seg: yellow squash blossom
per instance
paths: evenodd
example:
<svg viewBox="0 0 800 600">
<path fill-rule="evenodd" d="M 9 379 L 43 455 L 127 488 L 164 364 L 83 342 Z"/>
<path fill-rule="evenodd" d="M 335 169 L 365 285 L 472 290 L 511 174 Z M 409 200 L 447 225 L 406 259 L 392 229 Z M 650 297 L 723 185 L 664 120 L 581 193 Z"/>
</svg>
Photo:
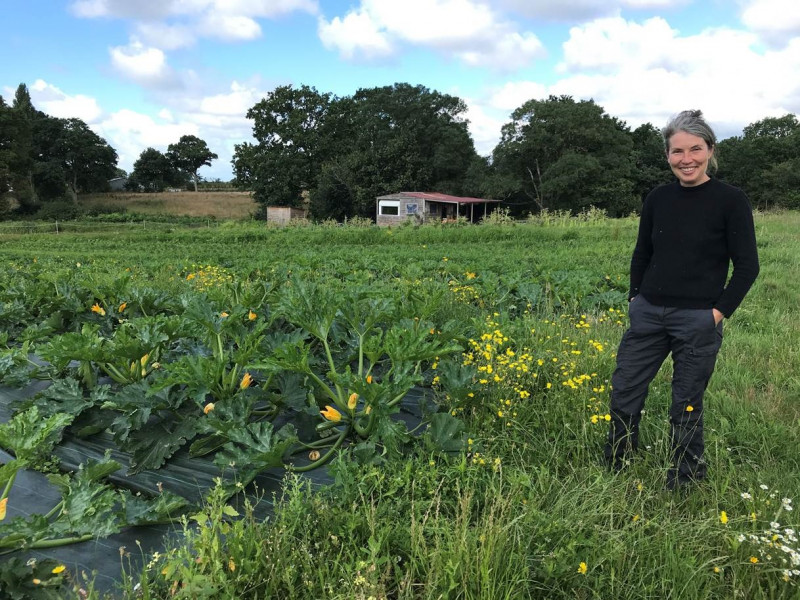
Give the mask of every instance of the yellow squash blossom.
<svg viewBox="0 0 800 600">
<path fill-rule="evenodd" d="M 225 318 L 229 316 L 229 313 L 223 311 L 220 315 L 221 318 Z"/>
<path fill-rule="evenodd" d="M 127 302 L 123 302 L 119 305 L 118 310 L 118 312 L 121 313 L 125 310 L 127 306 Z"/>
<path fill-rule="evenodd" d="M 104 317 L 106 313 L 104 309 L 97 303 L 96 303 L 91 307 L 91 311 L 96 313 Z"/>
<path fill-rule="evenodd" d="M 341 413 L 337 410 L 329 405 L 327 405 L 323 411 L 320 411 L 323 417 L 324 417 L 330 421 L 337 422 L 341 421 L 342 417 Z"/>
<path fill-rule="evenodd" d="M 250 374 L 246 372 L 243 377 L 242 379 L 239 387 L 243 390 L 248 388 L 251 384 L 253 380 L 253 379 Z"/>
<path fill-rule="evenodd" d="M 0 521 L 4 520 L 6 516 L 8 499 L 7 497 L 0 500 Z"/>
<path fill-rule="evenodd" d="M 213 411 L 215 407 L 214 403 L 209 403 L 204 407 L 203 411 L 206 415 Z"/>
<path fill-rule="evenodd" d="M 257 318 L 257 314 L 251 310 L 248 314 L 248 319 L 251 321 L 255 320 Z"/>
<path fill-rule="evenodd" d="M 359 397 L 357 393 L 353 393 L 349 396 L 348 403 L 348 407 L 351 411 L 352 410 L 357 406 L 358 400 Z"/>
<path fill-rule="evenodd" d="M 369 374 L 366 378 L 366 382 L 367 384 L 371 384 L 373 380 L 373 377 L 370 375 Z"/>
</svg>

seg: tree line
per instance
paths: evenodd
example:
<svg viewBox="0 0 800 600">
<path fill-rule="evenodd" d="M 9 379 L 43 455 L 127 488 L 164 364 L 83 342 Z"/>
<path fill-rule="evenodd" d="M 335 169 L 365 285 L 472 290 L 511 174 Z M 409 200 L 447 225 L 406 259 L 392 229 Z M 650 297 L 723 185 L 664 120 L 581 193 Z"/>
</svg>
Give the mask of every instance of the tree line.
<svg viewBox="0 0 800 600">
<path fill-rule="evenodd" d="M 236 182 L 252 191 L 260 204 L 308 206 L 314 218 L 373 217 L 376 196 L 404 190 L 428 191 L 501 200 L 515 215 L 547 209 L 579 211 L 593 205 L 616 217 L 638 210 L 645 196 L 653 187 L 672 180 L 660 131 L 650 122 L 632 129 L 591 100 L 576 100 L 569 96 L 554 96 L 541 100 L 529 100 L 515 110 L 502 128 L 500 141 L 489 158 L 478 155 L 467 130 L 466 105 L 460 98 L 418 86 L 402 84 L 358 90 L 353 96 L 337 97 L 304 85 L 278 87 L 250 109 L 246 116 L 253 121 L 254 143 L 237 144 L 233 161 Z M 800 208 L 800 126 L 794 114 L 778 118 L 766 118 L 746 127 L 742 135 L 720 141 L 716 150 L 720 166 L 718 176 L 746 190 L 756 208 Z"/>
<path fill-rule="evenodd" d="M 0 95 L 0 215 L 10 212 L 9 196 L 13 195 L 18 204 L 17 213 L 32 214 L 49 203 L 61 201 L 77 202 L 78 194 L 108 191 L 111 178 L 126 175 L 125 171 L 117 167 L 118 157 L 116 150 L 104 139 L 93 132 L 85 122 L 77 118 L 62 119 L 50 116 L 34 107 L 26 84 L 20 84 L 10 105 Z M 198 169 L 218 157 L 208 149 L 205 142 L 194 136 L 185 135 L 176 143 L 170 144 L 165 155 L 152 148 L 146 149 L 136 162 L 127 184 L 129 189 L 145 191 L 159 191 L 168 185 L 183 186 L 192 181 L 197 192 Z"/>
<path fill-rule="evenodd" d="M 591 100 L 576 100 L 568 95 L 528 101 L 512 112 L 490 157 L 478 156 L 468 129 L 466 104 L 458 97 L 404 82 L 386 86 L 360 89 L 351 96 L 340 97 L 308 86 L 279 86 L 248 110 L 247 116 L 253 123 L 253 141 L 236 145 L 232 163 L 237 187 L 251 191 L 260 206 L 274 205 L 308 207 L 314 219 L 341 219 L 354 216 L 374 217 L 376 196 L 403 191 L 425 191 L 497 199 L 516 214 L 549 210 L 579 211 L 593 205 L 617 217 L 638 210 L 645 195 L 656 185 L 672 180 L 659 129 L 648 123 L 632 129 Z M 22 212 L 31 212 L 43 202 L 66 198 L 74 201 L 79 193 L 106 190 L 109 178 L 125 173 L 117 168 L 117 152 L 79 119 L 57 119 L 33 108 L 26 86 L 21 83 L 10 107 L 0 96 L 0 199 L 12 190 Z M 800 208 L 800 124 L 793 113 L 780 117 L 769 117 L 748 125 L 741 134 L 718 142 L 719 177 L 746 190 L 755 208 Z M 217 158 L 202 139 L 187 134 L 163 153 L 151 147 L 141 153 L 128 180 L 128 188 L 151 192 L 192 183 L 197 190 L 198 169 Z"/>
</svg>

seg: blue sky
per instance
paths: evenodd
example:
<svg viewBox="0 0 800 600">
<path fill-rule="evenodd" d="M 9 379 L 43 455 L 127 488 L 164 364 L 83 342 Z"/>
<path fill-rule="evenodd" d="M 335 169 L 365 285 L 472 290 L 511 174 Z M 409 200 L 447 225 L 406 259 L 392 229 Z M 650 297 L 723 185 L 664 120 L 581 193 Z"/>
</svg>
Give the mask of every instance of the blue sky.
<svg viewBox="0 0 800 600">
<path fill-rule="evenodd" d="M 607 112 L 634 127 L 646 121 L 661 126 L 671 114 L 687 108 L 702 108 L 722 138 L 740 133 L 743 126 L 762 118 L 800 112 L 800 1 L 783 0 L 269 0 L 0 0 L 4 34 L 0 79 L 0 93 L 10 102 L 18 83 L 26 83 L 37 108 L 58 117 L 80 117 L 119 151 L 121 168 L 128 169 L 147 146 L 162 150 L 185 134 L 201 136 L 221 158 L 200 173 L 207 178 L 231 179 L 230 161 L 235 144 L 251 140 L 252 123 L 245 118 L 246 111 L 279 84 L 307 84 L 325 92 L 348 96 L 360 88 L 406 82 L 459 96 L 467 102 L 470 130 L 479 153 L 489 155 L 510 113 L 528 99 L 564 94 L 597 101 Z"/>
</svg>

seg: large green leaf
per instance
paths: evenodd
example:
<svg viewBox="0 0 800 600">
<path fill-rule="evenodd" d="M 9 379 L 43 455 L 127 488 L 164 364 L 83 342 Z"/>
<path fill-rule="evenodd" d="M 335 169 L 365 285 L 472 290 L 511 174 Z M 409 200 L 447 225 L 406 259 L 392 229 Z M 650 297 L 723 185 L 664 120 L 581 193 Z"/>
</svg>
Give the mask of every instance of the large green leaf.
<svg viewBox="0 0 800 600">
<path fill-rule="evenodd" d="M 228 432 L 229 441 L 216 456 L 214 461 L 216 465 L 223 469 L 235 469 L 237 482 L 243 485 L 248 485 L 259 472 L 272 467 L 280 467 L 284 465 L 283 458 L 288 449 L 298 440 L 294 425 L 288 424 L 275 432 L 271 423 L 267 422 L 249 423 L 246 427 L 234 429 Z"/>
<path fill-rule="evenodd" d="M 16 415 L 8 422 L 0 426 L 0 446 L 14 453 L 17 459 L 25 465 L 34 465 L 39 461 L 48 458 L 54 446 L 60 442 L 64 428 L 73 420 L 74 416 L 69 414 L 55 414 L 45 418 L 41 417 L 38 408 L 34 406 Z"/>
<path fill-rule="evenodd" d="M 448 413 L 436 413 L 431 419 L 424 436 L 425 444 L 434 449 L 444 452 L 457 452 L 463 449 L 465 444 L 464 422 Z"/>
<path fill-rule="evenodd" d="M 129 474 L 134 474 L 149 469 L 157 469 L 163 466 L 166 461 L 178 449 L 197 434 L 199 426 L 195 419 L 186 419 L 178 422 L 173 421 L 169 422 L 162 421 L 149 423 L 140 429 L 131 433 L 123 449 L 132 453 Z"/>
</svg>

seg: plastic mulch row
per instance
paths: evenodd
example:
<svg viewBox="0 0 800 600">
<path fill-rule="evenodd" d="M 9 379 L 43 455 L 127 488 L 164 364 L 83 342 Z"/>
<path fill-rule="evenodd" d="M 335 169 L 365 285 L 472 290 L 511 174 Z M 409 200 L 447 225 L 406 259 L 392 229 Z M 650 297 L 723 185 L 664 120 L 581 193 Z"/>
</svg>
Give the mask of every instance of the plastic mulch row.
<svg viewBox="0 0 800 600">
<path fill-rule="evenodd" d="M 179 450 L 158 471 L 145 471 L 131 475 L 127 473 L 130 456 L 116 449 L 112 436 L 105 431 L 83 439 L 70 435 L 68 428 L 55 452 L 61 471 L 76 471 L 79 465 L 91 459 L 101 460 L 109 450 L 110 456 L 123 466 L 107 479 L 114 485 L 147 495 L 156 495 L 160 486 L 187 499 L 190 503 L 199 504 L 221 473 L 209 457 L 191 457 L 185 447 Z M 148 554 L 164 550 L 166 536 L 178 534 L 175 525 L 130 527 L 112 536 L 50 549 L 19 551 L 0 558 L 0 562 L 13 555 L 24 559 L 52 559 L 64 564 L 72 574 L 94 574 L 95 588 L 102 591 L 111 591 L 122 576 L 122 565 L 132 566 L 134 578 Z M 24 470 L 19 472 L 9 495 L 7 519 L 35 514 L 46 514 L 61 498 L 60 492 L 38 471 Z M 262 472 L 245 492 L 254 501 L 257 517 L 264 518 L 272 512 L 274 495 L 280 492 L 286 470 L 278 468 Z M 49 382 L 36 382 L 23 389 L 11 389 L 0 386 L 0 423 L 5 423 L 13 416 L 12 403 L 30 397 L 46 388 Z M 421 417 L 420 404 L 425 401 L 425 390 L 415 388 L 405 397 L 399 416 L 411 429 L 419 424 Z M 301 474 L 315 486 L 327 485 L 333 480 L 325 467 Z M 0 449 L 0 461 L 6 462 L 13 457 Z M 131 555 L 123 560 L 120 555 L 122 546 Z"/>
</svg>

